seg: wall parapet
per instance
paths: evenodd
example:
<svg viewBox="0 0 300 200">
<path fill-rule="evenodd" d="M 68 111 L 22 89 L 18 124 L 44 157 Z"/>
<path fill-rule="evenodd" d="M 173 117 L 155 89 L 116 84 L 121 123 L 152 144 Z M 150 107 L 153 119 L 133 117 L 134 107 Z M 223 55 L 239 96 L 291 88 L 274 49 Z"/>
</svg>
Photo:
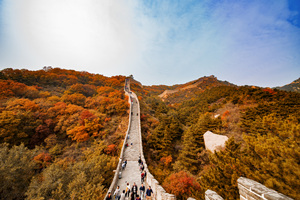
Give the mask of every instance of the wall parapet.
<svg viewBox="0 0 300 200">
<path fill-rule="evenodd" d="M 210 190 L 206 190 L 205 195 L 205 200 L 225 200 L 223 198 L 214 191 Z"/>
<path fill-rule="evenodd" d="M 167 193 L 161 185 L 159 185 L 159 183 L 150 172 L 146 163 L 145 157 L 144 156 L 142 142 L 141 126 L 141 122 L 139 119 L 138 122 L 139 128 L 138 126 L 140 145 L 140 153 L 141 159 L 144 164 L 144 168 L 147 174 L 146 179 L 146 185 L 151 186 L 152 191 L 153 189 L 154 199 L 159 200 L 176 200 L 176 196 L 172 194 Z M 132 94 L 137 101 L 138 107 L 138 114 L 140 117 L 140 104 L 138 98 L 136 94 L 132 92 Z"/>
<path fill-rule="evenodd" d="M 119 159 L 119 161 L 116 169 L 115 172 L 113 179 L 109 188 L 105 196 L 104 200 L 105 200 L 109 192 L 115 191 L 117 184 L 116 186 L 119 177 L 119 173 L 122 165 L 124 155 L 125 147 L 126 142 L 127 144 L 128 135 L 131 125 L 131 116 L 132 108 L 131 101 L 130 90 L 130 86 L 129 81 L 126 80 L 124 88 L 125 94 L 127 97 L 128 95 L 128 101 L 130 108 L 129 115 L 129 119 L 128 126 L 124 140 L 120 154 Z"/>
<path fill-rule="evenodd" d="M 243 177 L 241 177 L 237 180 L 238 184 L 238 185 L 240 197 L 241 200 L 274 200 L 293 200 L 293 199 L 287 196 L 269 188 L 268 188 L 262 184 L 250 179 Z"/>
</svg>

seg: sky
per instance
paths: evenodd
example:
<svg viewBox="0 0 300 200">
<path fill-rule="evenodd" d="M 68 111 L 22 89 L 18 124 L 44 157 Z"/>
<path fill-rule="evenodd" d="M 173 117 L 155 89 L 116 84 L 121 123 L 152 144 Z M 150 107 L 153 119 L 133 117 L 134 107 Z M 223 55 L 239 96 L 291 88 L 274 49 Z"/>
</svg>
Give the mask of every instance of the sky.
<svg viewBox="0 0 300 200">
<path fill-rule="evenodd" d="M 49 66 L 101 74 L 106 76 L 123 75 L 132 75 L 144 85 L 154 85 L 163 84 L 170 85 L 184 83 L 206 76 L 214 75 L 220 80 L 227 81 L 239 85 L 254 85 L 264 87 L 270 87 L 281 86 L 292 82 L 300 77 L 300 0 L 294 0 L 148 0 L 0 0 L 0 70 L 7 68 L 38 70 L 45 66 Z"/>
</svg>

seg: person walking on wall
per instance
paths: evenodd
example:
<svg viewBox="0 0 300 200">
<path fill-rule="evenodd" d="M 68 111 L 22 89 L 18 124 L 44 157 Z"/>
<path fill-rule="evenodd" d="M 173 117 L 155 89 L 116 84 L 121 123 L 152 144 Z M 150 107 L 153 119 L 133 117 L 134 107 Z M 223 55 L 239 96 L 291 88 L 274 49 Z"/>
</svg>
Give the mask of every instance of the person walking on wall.
<svg viewBox="0 0 300 200">
<path fill-rule="evenodd" d="M 120 197 L 120 200 L 125 200 L 125 191 L 124 189 Z"/>
<path fill-rule="evenodd" d="M 145 185 L 144 187 L 143 182 L 140 187 L 140 195 L 142 199 L 144 199 L 145 193 Z"/>
<path fill-rule="evenodd" d="M 144 171 L 142 171 L 141 176 L 141 183 L 145 182 L 144 181 L 145 175 Z"/>
<path fill-rule="evenodd" d="M 136 197 L 138 189 L 136 184 L 135 181 L 132 187 L 132 193 L 134 196 L 135 197 Z"/>
<path fill-rule="evenodd" d="M 116 200 L 120 200 L 121 195 L 120 194 L 121 190 L 120 192 L 120 188 L 118 185 L 114 193 L 115 199 Z"/>
<path fill-rule="evenodd" d="M 111 194 L 111 192 L 108 192 L 108 194 L 106 198 L 106 200 L 111 200 L 112 199 Z"/>
<path fill-rule="evenodd" d="M 125 197 L 129 197 L 130 195 L 130 185 L 131 184 L 127 183 L 126 190 Z"/>
<path fill-rule="evenodd" d="M 151 187 L 150 185 L 146 192 L 146 199 L 149 200 L 147 199 L 151 200 L 152 199 L 151 195 L 153 192 L 151 188 Z"/>
<path fill-rule="evenodd" d="M 135 200 L 135 196 L 133 192 L 132 191 L 130 198 L 130 200 Z"/>
</svg>

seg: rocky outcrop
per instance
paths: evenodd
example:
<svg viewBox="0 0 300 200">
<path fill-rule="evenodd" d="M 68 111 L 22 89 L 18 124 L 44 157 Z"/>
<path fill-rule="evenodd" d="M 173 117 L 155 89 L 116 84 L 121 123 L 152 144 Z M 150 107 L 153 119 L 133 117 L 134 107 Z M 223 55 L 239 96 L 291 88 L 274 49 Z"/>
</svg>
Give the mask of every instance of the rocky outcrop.
<svg viewBox="0 0 300 200">
<path fill-rule="evenodd" d="M 221 149 L 225 148 L 225 144 L 228 139 L 228 137 L 226 136 L 215 134 L 210 131 L 208 131 L 203 135 L 204 139 L 205 145 L 206 150 L 210 150 L 212 152 L 217 151 Z"/>
</svg>

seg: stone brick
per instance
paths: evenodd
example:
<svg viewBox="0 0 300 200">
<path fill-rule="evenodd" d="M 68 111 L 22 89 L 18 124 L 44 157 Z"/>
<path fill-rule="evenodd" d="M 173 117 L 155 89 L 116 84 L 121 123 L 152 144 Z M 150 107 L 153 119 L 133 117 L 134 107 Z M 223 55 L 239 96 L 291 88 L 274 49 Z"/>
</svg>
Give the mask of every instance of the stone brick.
<svg viewBox="0 0 300 200">
<path fill-rule="evenodd" d="M 240 195 L 246 199 L 249 200 L 292 200 L 292 198 L 291 198 L 267 187 L 255 181 L 244 177 L 240 177 L 237 181 L 238 181 L 238 186 Z"/>
<path fill-rule="evenodd" d="M 225 200 L 223 198 L 214 191 L 210 190 L 206 190 L 205 195 L 205 200 Z"/>
</svg>

